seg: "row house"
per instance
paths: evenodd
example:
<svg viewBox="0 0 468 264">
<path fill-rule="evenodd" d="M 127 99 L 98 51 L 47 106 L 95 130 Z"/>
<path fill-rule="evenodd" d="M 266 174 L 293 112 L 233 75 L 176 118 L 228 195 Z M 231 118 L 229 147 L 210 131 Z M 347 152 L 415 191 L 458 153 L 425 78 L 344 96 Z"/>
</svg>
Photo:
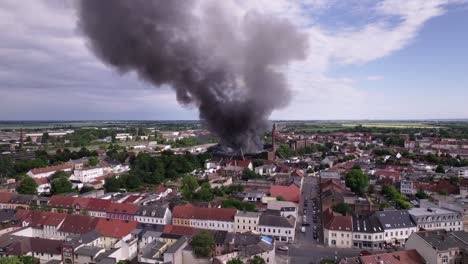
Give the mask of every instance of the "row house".
<svg viewBox="0 0 468 264">
<path fill-rule="evenodd" d="M 353 224 L 351 216 L 343 216 L 337 215 L 329 208 L 324 211 L 323 216 L 323 231 L 324 243 L 326 246 L 340 248 L 351 248 L 353 245 Z"/>
<path fill-rule="evenodd" d="M 252 212 L 238 211 L 234 219 L 235 226 L 234 227 L 234 232 L 238 233 L 242 233 L 249 232 L 258 233 L 258 227 L 261 213 L 256 212 Z"/>
<path fill-rule="evenodd" d="M 388 244 L 401 244 L 405 242 L 412 233 L 417 231 L 417 226 L 408 212 L 403 210 L 387 210 L 389 211 L 376 212 L 375 214 L 379 221 L 384 231 L 384 241 Z"/>
<path fill-rule="evenodd" d="M 135 215 L 134 220 L 140 223 L 157 224 L 165 225 L 166 224 L 170 224 L 172 219 L 172 214 L 169 209 L 164 207 L 158 206 L 147 205 L 145 206 L 139 206 L 137 210 Z"/>
<path fill-rule="evenodd" d="M 296 220 L 293 216 L 288 217 L 284 217 L 279 215 L 273 215 L 264 213 L 259 217 L 258 231 L 263 235 L 274 238 L 276 241 L 290 242 L 294 241 L 295 237 Z"/>
<path fill-rule="evenodd" d="M 379 219 L 374 215 L 361 215 L 355 214 L 352 219 L 353 223 L 353 247 L 363 249 L 382 249 L 384 245 L 384 230 L 380 223 Z"/>
<path fill-rule="evenodd" d="M 408 210 L 408 212 L 416 224 L 419 229 L 429 230 L 444 229 L 448 231 L 456 231 L 463 230 L 463 220 L 461 214 L 458 212 L 440 208 L 415 208 Z"/>
<path fill-rule="evenodd" d="M 234 219 L 238 211 L 234 209 L 224 208 L 207 208 L 195 207 L 190 204 L 186 204 L 188 205 L 183 205 L 174 207 L 172 217 L 172 221 L 173 225 L 189 226 L 195 228 L 213 230 L 218 230 L 232 232 L 234 231 Z"/>
<path fill-rule="evenodd" d="M 415 250 L 423 257 L 424 261 L 419 263 L 444 264 L 456 264 L 467 263 L 468 259 L 468 254 L 467 250 L 468 244 L 468 233 L 461 231 L 448 232 L 445 230 L 432 230 L 430 231 L 422 231 L 413 233 L 409 238 L 405 246 L 405 250 Z"/>
</svg>

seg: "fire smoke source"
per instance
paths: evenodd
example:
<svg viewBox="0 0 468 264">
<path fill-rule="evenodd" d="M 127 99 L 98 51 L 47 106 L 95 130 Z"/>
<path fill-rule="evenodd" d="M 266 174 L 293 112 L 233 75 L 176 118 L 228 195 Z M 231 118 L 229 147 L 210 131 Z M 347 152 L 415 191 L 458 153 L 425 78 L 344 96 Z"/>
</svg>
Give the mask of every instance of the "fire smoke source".
<svg viewBox="0 0 468 264">
<path fill-rule="evenodd" d="M 79 28 L 88 39 L 90 48 L 101 60 L 121 73 L 136 72 L 139 77 L 157 87 L 168 85 L 176 91 L 177 99 L 182 105 L 194 105 L 198 107 L 200 118 L 212 132 L 219 136 L 223 145 L 246 152 L 256 152 L 262 149 L 260 134 L 269 128 L 268 119 L 273 110 L 287 105 L 290 95 L 285 75 L 278 69 L 294 60 L 299 60 L 305 57 L 307 48 L 305 35 L 300 33 L 289 21 L 271 16 L 254 12 L 239 14 L 230 9 L 229 0 L 82 0 L 79 2 Z"/>
</svg>

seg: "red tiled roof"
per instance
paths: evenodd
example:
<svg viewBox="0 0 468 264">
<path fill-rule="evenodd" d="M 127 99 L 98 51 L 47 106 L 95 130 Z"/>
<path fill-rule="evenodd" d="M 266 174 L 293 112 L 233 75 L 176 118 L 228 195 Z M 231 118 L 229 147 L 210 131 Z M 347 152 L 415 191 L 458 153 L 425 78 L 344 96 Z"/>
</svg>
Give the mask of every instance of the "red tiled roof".
<svg viewBox="0 0 468 264">
<path fill-rule="evenodd" d="M 0 192 L 0 203 L 8 203 L 13 196 L 15 194 L 8 192 Z"/>
<path fill-rule="evenodd" d="M 133 204 L 130 204 L 114 203 L 112 201 L 107 210 L 108 213 L 116 213 L 131 214 L 135 214 L 138 208 L 138 206 Z"/>
<path fill-rule="evenodd" d="M 168 225 L 165 225 L 162 233 L 169 234 L 180 235 L 189 236 L 194 234 L 195 230 L 193 227 L 183 226 L 179 226 L 170 224 L 166 224 Z"/>
<path fill-rule="evenodd" d="M 329 230 L 344 231 L 352 231 L 352 217 L 350 216 L 338 216 L 333 213 L 329 207 L 324 213 L 324 223 L 325 221 L 324 227 Z"/>
<path fill-rule="evenodd" d="M 410 250 L 398 251 L 387 253 L 383 253 L 359 257 L 362 264 L 378 264 L 382 263 L 395 264 L 416 264 L 425 263 L 425 261 L 419 253 L 414 249 Z"/>
<path fill-rule="evenodd" d="M 90 198 L 90 200 L 86 207 L 86 210 L 91 211 L 95 211 L 106 212 L 109 207 L 111 204 L 112 203 L 111 200 L 98 199 L 94 198 Z"/>
<path fill-rule="evenodd" d="M 36 183 L 38 186 L 49 183 L 49 179 L 45 177 L 41 178 L 33 178 Z"/>
<path fill-rule="evenodd" d="M 64 163 L 66 164 L 54 165 L 56 166 L 50 166 L 42 168 L 36 168 L 31 170 L 32 173 L 36 175 L 37 174 L 39 174 L 53 172 L 61 170 L 72 169 L 72 165 L 68 163 Z"/>
<path fill-rule="evenodd" d="M 297 176 L 302 177 L 304 176 L 304 172 L 302 170 L 298 169 L 294 169 L 291 173 L 291 176 Z"/>
<path fill-rule="evenodd" d="M 227 221 L 234 221 L 234 217 L 238 211 L 236 209 L 224 208 L 207 208 L 195 207 L 190 204 L 186 205 L 178 206 L 174 207 L 173 212 L 173 218 L 192 219 L 208 220 Z"/>
<path fill-rule="evenodd" d="M 135 229 L 137 225 L 137 221 L 129 221 L 112 219 L 100 218 L 96 226 L 96 231 L 100 232 L 105 237 L 120 238 L 124 237 L 130 233 Z"/>
<path fill-rule="evenodd" d="M 294 184 L 290 184 L 292 185 L 286 186 L 274 185 L 270 187 L 270 194 L 272 197 L 276 197 L 281 196 L 287 201 L 295 202 L 299 202 L 300 198 L 300 189 Z"/>
<path fill-rule="evenodd" d="M 166 191 L 168 189 L 163 186 L 159 186 L 155 191 L 155 194 L 160 194 Z"/>
<path fill-rule="evenodd" d="M 35 211 L 37 212 L 32 212 L 26 221 L 30 219 L 30 226 L 34 228 L 38 228 L 42 229 L 44 225 L 58 227 L 62 221 L 66 218 L 67 214 L 58 213 L 50 212 L 43 212 Z"/>
<path fill-rule="evenodd" d="M 129 195 L 126 199 L 121 202 L 122 203 L 127 203 L 132 204 L 139 199 L 143 197 L 139 195 Z"/>
<path fill-rule="evenodd" d="M 96 226 L 99 219 L 94 217 L 79 215 L 67 215 L 64 222 L 63 223 L 58 230 L 58 231 L 68 233 L 79 234 L 83 234 L 88 232 L 94 230 Z"/>
</svg>

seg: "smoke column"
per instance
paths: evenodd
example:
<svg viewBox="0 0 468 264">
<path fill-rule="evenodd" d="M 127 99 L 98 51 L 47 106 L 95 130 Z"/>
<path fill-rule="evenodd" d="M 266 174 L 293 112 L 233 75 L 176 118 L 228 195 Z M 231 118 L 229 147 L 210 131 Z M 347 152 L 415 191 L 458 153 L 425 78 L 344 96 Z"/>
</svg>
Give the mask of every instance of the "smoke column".
<svg viewBox="0 0 468 264">
<path fill-rule="evenodd" d="M 236 16 L 229 7 L 228 0 L 80 0 L 78 4 L 79 15 L 78 26 L 87 38 L 89 47 L 103 62 L 115 69 L 120 73 L 136 72 L 140 78 L 157 87 L 168 85 L 175 90 L 179 104 L 198 106 L 201 120 L 210 130 L 221 138 L 221 144 L 245 152 L 258 152 L 263 146 L 260 136 L 269 126 L 268 119 L 273 110 L 287 105 L 290 95 L 286 79 L 280 68 L 293 61 L 305 58 L 307 48 L 305 35 L 301 34 L 289 21 L 268 15 L 251 12 Z"/>
</svg>

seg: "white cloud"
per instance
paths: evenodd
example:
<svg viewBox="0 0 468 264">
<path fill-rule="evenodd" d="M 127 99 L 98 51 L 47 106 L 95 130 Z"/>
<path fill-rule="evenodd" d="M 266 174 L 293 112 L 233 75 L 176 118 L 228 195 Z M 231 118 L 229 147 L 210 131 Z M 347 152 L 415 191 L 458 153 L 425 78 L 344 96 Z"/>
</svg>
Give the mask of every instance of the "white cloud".
<svg viewBox="0 0 468 264">
<path fill-rule="evenodd" d="M 446 13 L 447 4 L 464 4 L 467 0 L 351 0 L 347 1 L 327 0 L 225 0 L 225 8 L 240 16 L 250 11 L 264 12 L 287 18 L 303 28 L 304 32 L 309 35 L 310 49 L 308 59 L 291 65 L 287 68 L 288 78 L 293 91 L 293 99 L 290 106 L 274 113 L 273 118 L 321 118 L 366 118 L 366 113 L 373 112 L 368 103 L 372 95 L 366 90 L 359 87 L 359 81 L 346 78 L 334 78 L 327 76 L 328 72 L 336 66 L 347 65 L 361 65 L 388 56 L 410 44 L 428 20 Z M 110 70 L 90 53 L 83 38 L 76 33 L 76 14 L 71 1 L 29 1 L 5 0 L 0 3 L 0 32 L 2 32 L 0 44 L 0 90 L 3 94 L 0 98 L 0 119 L 10 116 L 5 109 L 15 109 L 24 119 L 25 113 L 21 113 L 11 101 L 20 98 L 30 97 L 31 104 L 40 105 L 40 100 L 50 98 L 64 98 L 70 94 L 95 108 L 97 112 L 113 112 L 116 107 L 127 110 L 133 113 L 170 110 L 165 112 L 170 115 L 182 108 L 178 106 L 172 93 L 164 90 L 154 92 L 148 85 L 141 82 L 133 75 L 122 77 Z M 374 18 L 363 25 L 338 28 L 332 28 L 320 23 L 316 16 L 338 5 L 342 6 L 347 4 L 351 14 L 367 15 Z M 17 91 L 11 93 L 7 90 L 42 86 L 53 88 L 51 92 L 36 90 L 30 93 Z M 195 117 L 194 111 L 183 108 L 177 116 Z M 367 76 L 366 80 L 383 80 L 383 75 Z M 81 104 L 73 102 L 71 109 L 78 110 Z M 63 93 L 55 94 L 58 90 Z"/>
</svg>

